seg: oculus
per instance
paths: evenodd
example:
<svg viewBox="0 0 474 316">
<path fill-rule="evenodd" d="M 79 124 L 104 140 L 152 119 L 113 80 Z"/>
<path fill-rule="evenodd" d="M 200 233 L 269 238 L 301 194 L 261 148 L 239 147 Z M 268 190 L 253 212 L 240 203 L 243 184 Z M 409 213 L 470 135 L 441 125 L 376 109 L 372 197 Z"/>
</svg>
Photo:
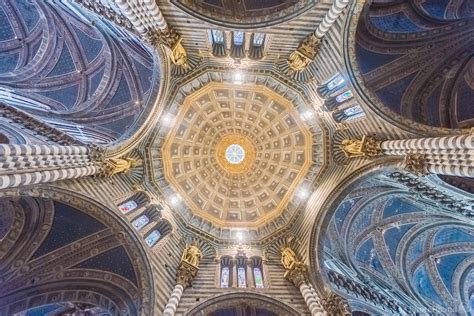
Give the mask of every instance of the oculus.
<svg viewBox="0 0 474 316">
<path fill-rule="evenodd" d="M 239 164 L 244 160 L 245 156 L 245 151 L 240 145 L 236 144 L 233 144 L 228 147 L 227 147 L 225 156 L 227 161 L 232 164 Z"/>
</svg>

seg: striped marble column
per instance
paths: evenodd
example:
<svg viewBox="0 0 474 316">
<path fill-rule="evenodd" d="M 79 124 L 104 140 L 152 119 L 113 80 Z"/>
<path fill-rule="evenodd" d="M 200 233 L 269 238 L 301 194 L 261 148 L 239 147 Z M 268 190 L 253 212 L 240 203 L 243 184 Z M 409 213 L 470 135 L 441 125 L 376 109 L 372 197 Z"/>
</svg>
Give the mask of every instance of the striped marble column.
<svg viewBox="0 0 474 316">
<path fill-rule="evenodd" d="M 24 144 L 18 145 L 0 144 L 0 189 L 15 187 L 33 184 L 43 183 L 92 175 L 98 173 L 101 169 L 100 165 L 95 162 L 91 157 L 91 149 L 84 146 L 35 145 L 28 145 Z"/>
<path fill-rule="evenodd" d="M 301 293 L 310 311 L 312 316 L 326 316 L 327 314 L 324 310 L 319 301 L 319 298 L 311 289 L 307 283 L 302 283 L 299 287 Z"/>
<path fill-rule="evenodd" d="M 191 286 L 193 280 L 197 274 L 199 269 L 199 263 L 202 258 L 202 254 L 198 247 L 195 244 L 188 246 L 184 249 L 182 257 L 176 273 L 176 286 L 171 294 L 167 304 L 163 312 L 163 316 L 174 316 L 177 308 L 179 304 L 184 289 Z"/>
<path fill-rule="evenodd" d="M 156 0 L 118 0 L 114 2 L 120 9 L 123 15 L 128 19 L 129 19 L 135 28 L 139 33 L 144 35 L 149 31 L 157 28 L 162 31 L 166 30 L 168 27 L 168 25 L 155 1 Z"/>
<path fill-rule="evenodd" d="M 418 160 L 420 165 L 424 165 L 428 173 L 468 177 L 474 177 L 474 135 L 470 134 L 452 136 L 414 139 L 382 141 L 380 147 L 385 155 L 407 156 L 406 164 L 410 164 L 414 160 Z"/>
<path fill-rule="evenodd" d="M 319 24 L 318 28 L 314 31 L 314 35 L 318 38 L 322 38 L 323 37 L 338 18 L 342 11 L 343 11 L 350 1 L 351 0 L 334 0 L 333 4 L 321 23 Z"/>
<path fill-rule="evenodd" d="M 167 304 L 163 312 L 163 316 L 174 316 L 179 303 L 184 290 L 184 289 L 183 285 L 179 284 L 177 284 L 174 288 L 172 293 L 171 294 Z"/>
</svg>

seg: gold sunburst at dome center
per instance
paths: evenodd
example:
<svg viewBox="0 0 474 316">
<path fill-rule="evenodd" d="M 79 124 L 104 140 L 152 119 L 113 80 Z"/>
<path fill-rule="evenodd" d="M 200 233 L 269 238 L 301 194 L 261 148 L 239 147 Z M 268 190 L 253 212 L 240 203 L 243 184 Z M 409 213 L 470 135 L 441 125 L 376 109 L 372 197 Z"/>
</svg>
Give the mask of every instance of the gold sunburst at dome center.
<svg viewBox="0 0 474 316">
<path fill-rule="evenodd" d="M 242 135 L 234 134 L 225 136 L 216 144 L 216 158 L 220 166 L 226 171 L 233 173 L 243 173 L 249 170 L 252 166 L 255 160 L 256 152 L 255 148 L 250 139 Z M 237 163 L 231 163 L 226 156 L 227 149 L 232 145 L 237 145 L 241 147 L 245 154 L 241 162 Z"/>
</svg>

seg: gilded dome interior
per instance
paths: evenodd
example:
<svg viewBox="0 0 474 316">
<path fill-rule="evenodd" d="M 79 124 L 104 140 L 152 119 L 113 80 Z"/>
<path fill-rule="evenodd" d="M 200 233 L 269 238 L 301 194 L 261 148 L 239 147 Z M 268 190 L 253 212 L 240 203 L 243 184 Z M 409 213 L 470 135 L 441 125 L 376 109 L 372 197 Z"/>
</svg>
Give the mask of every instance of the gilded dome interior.
<svg viewBox="0 0 474 316">
<path fill-rule="evenodd" d="M 312 135 L 291 102 L 269 89 L 260 86 L 211 83 L 186 98 L 166 139 L 162 151 L 165 177 L 182 197 L 189 208 L 196 214 L 222 227 L 255 227 L 279 215 L 287 205 L 296 188 L 308 171 L 312 158 Z"/>
</svg>

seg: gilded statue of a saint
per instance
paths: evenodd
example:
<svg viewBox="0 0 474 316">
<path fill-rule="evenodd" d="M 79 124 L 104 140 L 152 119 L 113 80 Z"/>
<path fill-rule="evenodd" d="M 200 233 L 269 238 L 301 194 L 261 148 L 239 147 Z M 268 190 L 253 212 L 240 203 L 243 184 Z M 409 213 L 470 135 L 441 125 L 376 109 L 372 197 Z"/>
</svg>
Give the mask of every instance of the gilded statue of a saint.
<svg viewBox="0 0 474 316">
<path fill-rule="evenodd" d="M 188 263 L 193 266 L 198 267 L 199 263 L 202 258 L 202 253 L 198 247 L 194 245 L 189 245 L 184 249 L 183 254 L 181 260 Z"/>
<path fill-rule="evenodd" d="M 171 61 L 176 65 L 182 66 L 185 69 L 189 67 L 188 62 L 187 52 L 186 51 L 182 45 L 180 41 L 179 41 L 172 50 Z"/>
<path fill-rule="evenodd" d="M 297 264 L 297 260 L 295 252 L 290 248 L 288 247 L 283 247 L 281 250 L 281 256 L 282 254 L 281 261 L 281 262 L 285 269 L 289 270 L 293 267 L 296 262 Z"/>
<path fill-rule="evenodd" d="M 380 142 L 375 139 L 371 137 L 368 137 L 364 135 L 361 140 L 355 139 L 347 139 L 343 140 L 340 146 L 346 156 L 350 158 L 353 157 L 363 157 L 361 156 L 370 157 L 378 156 L 381 152 Z"/>
<path fill-rule="evenodd" d="M 131 158 L 109 158 L 104 161 L 104 166 L 103 170 L 102 175 L 107 177 L 111 176 L 115 174 L 126 172 L 135 167 L 139 165 L 139 160 L 138 160 Z"/>
</svg>

